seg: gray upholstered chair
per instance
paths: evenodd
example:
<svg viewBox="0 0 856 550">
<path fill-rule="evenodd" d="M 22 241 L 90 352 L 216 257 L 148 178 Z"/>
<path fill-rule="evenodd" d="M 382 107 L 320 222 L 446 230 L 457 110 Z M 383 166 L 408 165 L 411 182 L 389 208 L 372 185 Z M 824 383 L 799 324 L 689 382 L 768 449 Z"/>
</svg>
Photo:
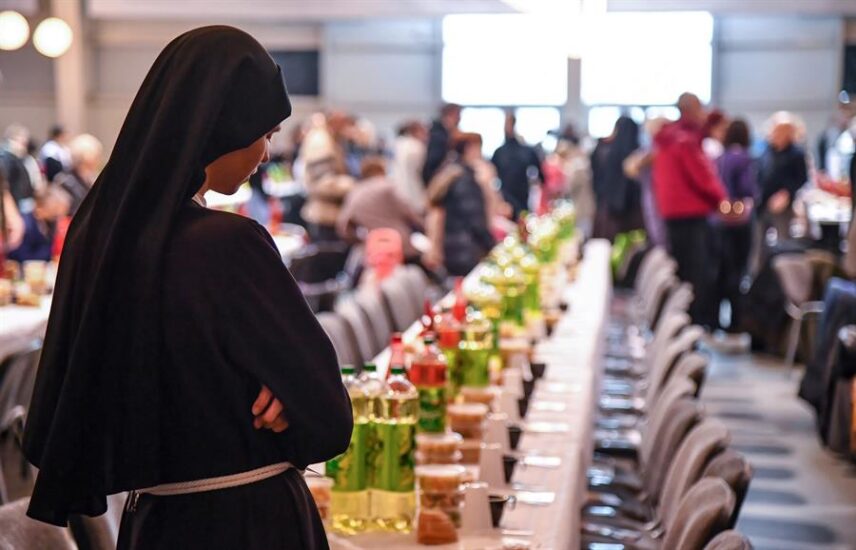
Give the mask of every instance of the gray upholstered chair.
<svg viewBox="0 0 856 550">
<path fill-rule="evenodd" d="M 415 265 L 406 265 L 402 267 L 403 277 L 408 288 L 408 292 L 412 302 L 415 306 L 417 311 L 421 313 L 424 304 L 424 300 L 429 297 L 428 293 L 431 286 L 427 276 L 419 266 Z"/>
<path fill-rule="evenodd" d="M 70 518 L 70 528 L 79 550 L 115 550 L 117 544 L 119 531 L 127 494 L 125 492 L 107 496 L 108 509 L 106 513 L 96 517 L 77 515 Z"/>
<path fill-rule="evenodd" d="M 786 299 L 785 310 L 791 320 L 791 324 L 785 359 L 789 377 L 792 371 L 802 331 L 802 325 L 805 318 L 810 315 L 819 315 L 823 310 L 823 301 L 811 301 L 814 279 L 814 274 L 812 265 L 806 254 L 796 253 L 788 253 L 775 256 L 772 261 L 772 266 L 778 278 Z"/>
<path fill-rule="evenodd" d="M 753 550 L 753 546 L 747 537 L 736 531 L 732 530 L 728 530 L 722 532 L 712 539 L 704 548 L 704 550 Z"/>
<path fill-rule="evenodd" d="M 378 351 L 386 347 L 394 330 L 391 320 L 384 305 L 383 299 L 378 290 L 367 288 L 357 292 L 354 299 L 367 317 Z"/>
<path fill-rule="evenodd" d="M 660 548 L 664 550 L 704 550 L 705 546 L 716 536 L 728 528 L 728 523 L 733 513 L 735 502 L 734 494 L 726 482 L 721 479 L 707 477 L 698 481 L 688 490 L 679 503 L 676 513 L 668 525 Z"/>
<path fill-rule="evenodd" d="M 76 550 L 76 546 L 73 541 L 68 530 L 31 519 L 25 515 L 30 500 L 25 498 L 0 506 L 0 550 Z"/>
<path fill-rule="evenodd" d="M 735 509 L 728 528 L 733 528 L 736 524 L 743 503 L 753 476 L 753 470 L 747 459 L 741 454 L 731 449 L 727 449 L 710 460 L 703 473 L 703 477 L 717 477 L 726 481 L 735 494 Z"/>
<path fill-rule="evenodd" d="M 337 314 L 328 312 L 317 313 L 317 319 L 329 337 L 336 351 L 337 358 L 340 365 L 350 364 L 351 365 L 360 365 L 360 358 L 355 349 L 355 344 L 352 340 L 352 334 L 349 327 L 344 319 Z"/>
<path fill-rule="evenodd" d="M 341 300 L 336 306 L 335 311 L 344 318 L 348 325 L 354 338 L 362 363 L 370 361 L 378 354 L 385 345 L 380 346 L 369 323 L 367 316 L 354 299 L 350 299 Z"/>
<path fill-rule="evenodd" d="M 384 303 L 388 313 L 393 323 L 393 327 L 395 331 L 402 332 L 406 330 L 409 326 L 419 318 L 419 308 L 415 306 L 415 302 L 410 294 L 409 289 L 404 279 L 404 273 L 402 269 L 398 269 L 396 272 L 381 282 L 380 288 Z"/>
<path fill-rule="evenodd" d="M 0 499 L 13 501 L 30 495 L 35 481 L 35 472 L 22 453 L 20 446 L 20 439 L 23 433 L 23 428 L 32 393 L 41 352 L 41 341 L 33 341 L 29 347 L 7 358 L 0 367 L 0 433 L 0 477 L 4 478 L 4 489 L 5 497 L 0 496 Z"/>
</svg>

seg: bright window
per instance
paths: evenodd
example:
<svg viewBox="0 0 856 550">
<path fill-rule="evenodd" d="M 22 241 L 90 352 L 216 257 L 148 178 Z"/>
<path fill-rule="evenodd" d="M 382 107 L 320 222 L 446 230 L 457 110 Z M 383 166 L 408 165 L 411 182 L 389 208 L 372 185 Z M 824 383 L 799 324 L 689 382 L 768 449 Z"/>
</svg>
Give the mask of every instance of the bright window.
<svg viewBox="0 0 856 550">
<path fill-rule="evenodd" d="M 521 107 L 513 110 L 516 118 L 516 132 L 523 141 L 530 145 L 542 144 L 545 150 L 552 150 L 555 146 L 555 138 L 547 133 L 560 128 L 560 113 L 558 109 L 551 107 Z M 504 143 L 505 109 L 494 107 L 467 107 L 462 110 L 460 126 L 461 131 L 479 133 L 482 137 L 484 155 L 489 158 Z"/>
<path fill-rule="evenodd" d="M 606 14 L 591 24 L 597 28 L 590 31 L 581 68 L 581 96 L 586 105 L 672 105 L 682 92 L 694 92 L 705 104 L 711 99 L 713 17 L 708 12 L 676 12 L 648 13 L 616 12 Z"/>
<path fill-rule="evenodd" d="M 488 14 L 484 15 L 450 15 L 443 19 L 442 95 L 444 101 L 468 105 L 499 106 L 531 106 L 564 105 L 567 97 L 567 74 L 568 62 L 566 52 L 561 43 L 564 32 L 559 21 L 541 16 L 525 14 Z"/>
</svg>

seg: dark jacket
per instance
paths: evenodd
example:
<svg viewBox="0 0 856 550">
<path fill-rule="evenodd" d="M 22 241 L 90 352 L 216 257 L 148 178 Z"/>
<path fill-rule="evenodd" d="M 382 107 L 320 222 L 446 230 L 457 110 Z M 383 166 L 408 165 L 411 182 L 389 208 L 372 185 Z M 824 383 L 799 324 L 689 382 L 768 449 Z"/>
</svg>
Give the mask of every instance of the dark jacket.
<svg viewBox="0 0 856 550">
<path fill-rule="evenodd" d="M 34 196 L 34 190 L 27 170 L 22 160 L 13 153 L 5 149 L 0 149 L 0 171 L 2 171 L 5 177 L 9 191 L 20 208 L 24 201 L 31 201 Z"/>
<path fill-rule="evenodd" d="M 450 135 L 448 131 L 439 120 L 435 120 L 430 128 L 429 137 L 424 165 L 422 171 L 422 177 L 427 187 L 434 176 L 441 166 L 446 157 L 450 147 Z"/>
<path fill-rule="evenodd" d="M 56 183 L 69 195 L 70 201 L 69 215 L 72 216 L 76 213 L 91 188 L 78 173 L 73 170 L 61 173 L 56 176 Z"/>
<path fill-rule="evenodd" d="M 779 152 L 769 147 L 760 159 L 760 172 L 759 176 L 761 196 L 759 208 L 764 210 L 771 196 L 783 189 L 788 191 L 791 204 L 796 193 L 806 182 L 808 178 L 805 152 L 799 147 L 793 144 Z"/>
<path fill-rule="evenodd" d="M 521 211 L 528 209 L 530 173 L 535 172 L 538 181 L 543 183 L 544 179 L 539 156 L 534 148 L 522 143 L 515 137 L 508 137 L 503 145 L 497 149 L 492 158 L 492 162 L 495 166 L 501 183 L 501 192 L 504 199 L 512 205 L 514 217 L 518 217 Z"/>
<path fill-rule="evenodd" d="M 492 248 L 495 242 L 489 228 L 487 210 L 487 200 L 472 168 L 456 162 L 441 169 L 432 180 L 428 189 L 428 198 L 433 205 L 441 207 L 445 213 L 443 236 L 443 252 L 445 265 L 450 275 L 463 276 L 470 272 Z"/>
</svg>

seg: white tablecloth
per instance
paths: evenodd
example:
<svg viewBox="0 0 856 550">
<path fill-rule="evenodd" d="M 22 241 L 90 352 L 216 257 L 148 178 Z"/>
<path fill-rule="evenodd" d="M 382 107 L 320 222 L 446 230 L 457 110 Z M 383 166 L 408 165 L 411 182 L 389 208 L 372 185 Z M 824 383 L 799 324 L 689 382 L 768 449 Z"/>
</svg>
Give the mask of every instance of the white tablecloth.
<svg viewBox="0 0 856 550">
<path fill-rule="evenodd" d="M 612 287 L 609 266 L 610 248 L 608 242 L 594 240 L 587 245 L 577 280 L 566 289 L 565 296 L 570 308 L 557 326 L 552 337 L 536 347 L 536 359 L 547 364 L 545 377 L 537 382 L 526 423 L 539 422 L 563 423 L 568 425 L 568 431 L 561 433 L 524 433 L 519 446 L 520 451 L 560 457 L 562 461 L 558 468 L 516 467 L 512 481 L 523 485 L 542 487 L 557 494 L 552 504 L 538 506 L 518 503 L 514 510 L 507 510 L 502 521 L 503 529 L 531 531 L 533 536 L 508 536 L 504 538 L 529 541 L 531 548 L 561 550 L 579 547 L 579 510 L 586 491 L 585 474 L 592 452 L 591 448 L 593 419 L 604 337 L 603 333 Z M 414 536 L 372 533 L 334 541 L 332 548 L 394 548 L 398 550 L 425 548 L 416 544 Z M 432 548 L 464 550 L 502 548 L 503 536 L 498 530 L 478 536 L 462 536 L 458 543 Z"/>
<path fill-rule="evenodd" d="M 0 362 L 15 353 L 27 348 L 33 340 L 44 337 L 50 309 L 50 298 L 44 298 L 41 307 L 27 307 L 12 305 L 0 307 Z"/>
</svg>

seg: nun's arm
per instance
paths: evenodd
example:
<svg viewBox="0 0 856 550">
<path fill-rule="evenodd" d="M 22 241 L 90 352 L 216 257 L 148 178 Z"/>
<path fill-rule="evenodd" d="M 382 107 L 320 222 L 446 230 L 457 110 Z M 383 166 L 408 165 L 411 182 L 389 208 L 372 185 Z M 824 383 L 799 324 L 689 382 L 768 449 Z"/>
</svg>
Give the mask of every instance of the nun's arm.
<svg viewBox="0 0 856 550">
<path fill-rule="evenodd" d="M 333 346 L 309 307 L 296 283 L 282 262 L 270 238 L 262 228 L 249 220 L 242 220 L 223 252 L 232 258 L 223 266 L 225 279 L 232 293 L 224 299 L 224 316 L 230 321 L 223 338 L 230 359 L 258 379 L 260 388 L 266 385 L 283 405 L 282 413 L 289 426 L 281 435 L 288 440 L 295 456 L 291 459 L 299 467 L 331 458 L 347 449 L 352 429 L 352 419 L 350 401 L 341 380 Z M 247 403 L 248 415 L 254 403 Z"/>
</svg>

